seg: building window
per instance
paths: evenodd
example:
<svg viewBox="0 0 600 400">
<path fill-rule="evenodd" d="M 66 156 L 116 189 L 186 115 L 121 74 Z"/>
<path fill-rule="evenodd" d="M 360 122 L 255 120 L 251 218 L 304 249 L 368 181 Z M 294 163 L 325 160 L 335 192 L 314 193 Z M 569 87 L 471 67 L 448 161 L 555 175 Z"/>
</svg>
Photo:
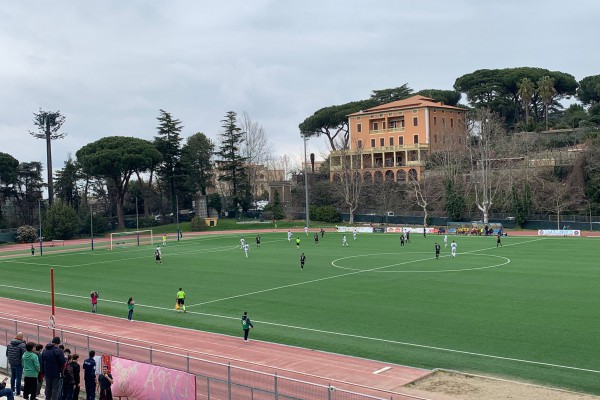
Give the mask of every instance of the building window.
<svg viewBox="0 0 600 400">
<path fill-rule="evenodd" d="M 443 113 L 445 113 L 445 110 L 440 111 Z"/>
<path fill-rule="evenodd" d="M 450 122 L 450 126 L 453 127 L 454 127 L 453 117 L 452 119 L 451 117 Z"/>
<path fill-rule="evenodd" d="M 433 121 L 434 125 L 437 125 L 437 117 L 434 116 Z"/>
<path fill-rule="evenodd" d="M 377 131 L 378 129 L 379 131 L 379 123 L 377 122 L 373 122 L 373 130 Z"/>
<path fill-rule="evenodd" d="M 385 140 L 384 138 L 380 138 L 380 146 L 383 147 L 385 146 Z"/>
<path fill-rule="evenodd" d="M 382 129 L 385 130 L 386 128 L 386 123 L 384 120 L 382 123 Z"/>
<path fill-rule="evenodd" d="M 375 144 L 376 144 L 375 139 L 371 139 L 371 147 L 374 147 L 372 148 L 376 147 Z"/>
<path fill-rule="evenodd" d="M 358 148 L 362 148 L 363 147 L 362 144 L 362 140 L 358 140 L 358 144 L 357 142 Z"/>
<path fill-rule="evenodd" d="M 434 143 L 437 143 L 438 141 L 438 137 L 436 133 L 434 136 Z"/>
<path fill-rule="evenodd" d="M 394 146 L 394 139 L 395 138 L 391 137 L 389 139 L 389 144 L 390 146 Z"/>
<path fill-rule="evenodd" d="M 418 144 L 419 142 L 419 135 L 417 134 L 413 136 L 413 138 L 414 144 Z"/>
<path fill-rule="evenodd" d="M 393 121 L 389 121 L 389 127 L 390 129 L 394 129 L 397 128 L 397 121 L 395 120 L 391 120 Z"/>
<path fill-rule="evenodd" d="M 418 117 L 413 117 L 413 126 L 416 126 L 414 127 L 418 126 Z"/>
<path fill-rule="evenodd" d="M 446 119 L 444 116 L 442 119 L 442 125 L 445 126 L 446 126 Z"/>
<path fill-rule="evenodd" d="M 357 132 L 360 132 L 358 133 L 362 132 L 362 124 L 357 124 Z"/>
<path fill-rule="evenodd" d="M 399 136 L 398 139 L 398 143 L 399 145 L 403 145 L 403 136 Z"/>
</svg>

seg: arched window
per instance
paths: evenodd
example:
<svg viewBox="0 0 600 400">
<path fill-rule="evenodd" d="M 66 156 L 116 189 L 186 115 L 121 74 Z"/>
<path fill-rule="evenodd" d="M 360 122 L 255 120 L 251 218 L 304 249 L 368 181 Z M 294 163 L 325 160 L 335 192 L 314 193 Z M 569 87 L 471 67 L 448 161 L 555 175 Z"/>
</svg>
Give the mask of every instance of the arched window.
<svg viewBox="0 0 600 400">
<path fill-rule="evenodd" d="M 364 177 L 364 182 L 368 184 L 373 182 L 372 174 L 369 172 L 365 172 Z"/>
<path fill-rule="evenodd" d="M 402 170 L 398 170 L 396 174 L 396 181 L 398 182 L 402 182 L 406 181 L 406 173 L 405 171 L 401 169 Z"/>
<path fill-rule="evenodd" d="M 380 182 L 383 181 L 383 173 L 380 171 L 376 171 L 374 174 L 374 179 L 376 182 Z"/>
<path fill-rule="evenodd" d="M 387 170 L 385 173 L 385 180 L 388 181 L 394 181 L 394 172 L 390 170 Z"/>
<path fill-rule="evenodd" d="M 408 173 L 411 180 L 418 180 L 418 174 L 416 170 L 414 169 L 410 169 Z"/>
<path fill-rule="evenodd" d="M 340 176 L 338 175 L 340 174 L 334 174 L 333 177 L 333 181 L 336 182 L 340 182 L 341 180 Z"/>
</svg>

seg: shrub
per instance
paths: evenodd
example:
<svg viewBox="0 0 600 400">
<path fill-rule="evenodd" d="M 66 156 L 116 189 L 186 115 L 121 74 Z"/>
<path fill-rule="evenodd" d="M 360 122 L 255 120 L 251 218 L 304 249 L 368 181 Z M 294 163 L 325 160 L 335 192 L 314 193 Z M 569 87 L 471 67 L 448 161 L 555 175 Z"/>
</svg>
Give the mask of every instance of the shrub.
<svg viewBox="0 0 600 400">
<path fill-rule="evenodd" d="M 18 228 L 16 234 L 16 238 L 17 242 L 33 243 L 33 242 L 37 241 L 38 238 L 37 231 L 34 227 L 29 225 L 25 225 Z"/>
<path fill-rule="evenodd" d="M 144 218 L 139 218 L 139 227 L 142 228 L 148 228 L 157 226 L 157 222 L 154 217 L 142 217 Z"/>
<path fill-rule="evenodd" d="M 274 217 L 274 215 L 272 211 L 264 211 L 261 215 L 262 220 L 265 221 L 273 221 Z"/>
<path fill-rule="evenodd" d="M 341 221 L 341 216 L 336 207 L 330 205 L 328 206 L 316 207 L 314 210 L 314 217 L 312 217 L 315 220 L 331 223 L 337 223 Z M 313 209 L 311 208 L 310 212 L 311 216 L 313 215 Z"/>
<path fill-rule="evenodd" d="M 74 208 L 63 202 L 57 202 L 48 209 L 44 223 L 43 232 L 47 239 L 56 239 L 67 240 L 73 238 L 79 231 L 79 219 L 77 213 Z"/>
<path fill-rule="evenodd" d="M 206 224 L 204 218 L 200 217 L 193 217 L 190 223 L 190 229 L 193 231 L 205 231 L 209 229 L 209 228 Z"/>
</svg>

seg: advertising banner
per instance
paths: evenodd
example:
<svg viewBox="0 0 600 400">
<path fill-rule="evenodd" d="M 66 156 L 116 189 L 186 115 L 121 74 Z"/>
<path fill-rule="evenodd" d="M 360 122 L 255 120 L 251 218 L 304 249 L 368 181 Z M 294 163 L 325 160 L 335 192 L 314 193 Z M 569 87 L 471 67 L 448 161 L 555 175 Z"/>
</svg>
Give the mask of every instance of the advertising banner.
<svg viewBox="0 0 600 400">
<path fill-rule="evenodd" d="M 423 227 L 388 227 L 387 230 L 388 233 L 400 233 L 404 232 L 417 233 L 423 233 Z M 427 234 L 432 234 L 437 232 L 435 228 L 425 228 Z"/>
<path fill-rule="evenodd" d="M 538 230 L 538 236 L 573 236 L 577 237 L 581 236 L 581 234 L 580 230 L 569 230 L 571 229 L 563 230 L 546 230 L 540 229 L 542 230 Z"/>
<path fill-rule="evenodd" d="M 2 345 L 0 345 L 0 368 L 6 369 L 7 367 L 7 360 L 6 353 L 7 347 Z"/>
<path fill-rule="evenodd" d="M 134 361 L 117 357 L 112 357 L 111 365 L 114 382 L 111 388 L 113 397 L 124 397 L 130 400 L 159 399 L 196 399 L 196 390 L 195 375 L 184 372 L 144 363 Z"/>
<path fill-rule="evenodd" d="M 370 227 L 353 227 L 337 226 L 337 232 L 347 233 L 351 233 L 355 230 L 359 233 L 372 233 L 374 228 Z"/>
</svg>

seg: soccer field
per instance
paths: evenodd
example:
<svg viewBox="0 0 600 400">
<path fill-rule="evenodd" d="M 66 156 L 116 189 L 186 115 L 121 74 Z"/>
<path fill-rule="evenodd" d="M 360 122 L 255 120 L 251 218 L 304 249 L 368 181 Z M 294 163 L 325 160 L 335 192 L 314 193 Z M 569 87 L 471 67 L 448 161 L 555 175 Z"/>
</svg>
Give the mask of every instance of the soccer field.
<svg viewBox="0 0 600 400">
<path fill-rule="evenodd" d="M 162 323 L 239 336 L 241 332 L 240 315 L 247 310 L 254 323 L 253 338 L 425 368 L 443 368 L 498 376 L 600 394 L 600 341 L 598 315 L 600 308 L 600 271 L 597 260 L 598 239 L 577 238 L 504 237 L 502 248 L 496 248 L 495 237 L 449 236 L 448 248 L 444 248 L 442 235 L 411 235 L 411 243 L 401 248 L 398 234 L 359 234 L 356 241 L 347 233 L 349 247 L 342 247 L 342 234 L 328 232 L 316 247 L 312 235 L 296 234 L 290 243 L 286 232 L 261 234 L 262 248 L 256 249 L 255 234 L 233 234 L 187 237 L 181 242 L 170 241 L 163 249 L 163 265 L 154 263 L 154 246 L 139 246 L 66 252 L 46 251 L 42 257 L 23 254 L 0 260 L 0 291 L 4 297 L 49 304 L 49 268 L 55 268 L 56 306 L 90 311 L 90 290 L 100 291 L 98 313 L 127 317 L 127 299 L 132 295 L 136 299 L 135 319 Z M 174 312 L 175 294 L 180 286 L 186 291 L 187 314 Z M 251 245 L 248 259 L 239 247 L 242 236 Z M 456 259 L 450 256 L 450 243 L 454 238 L 459 246 Z M 433 254 L 436 240 L 443 248 L 438 261 Z M 302 272 L 299 260 L 301 251 L 306 254 L 306 266 Z M 295 237 L 302 239 L 299 251 L 294 243 Z"/>
</svg>

